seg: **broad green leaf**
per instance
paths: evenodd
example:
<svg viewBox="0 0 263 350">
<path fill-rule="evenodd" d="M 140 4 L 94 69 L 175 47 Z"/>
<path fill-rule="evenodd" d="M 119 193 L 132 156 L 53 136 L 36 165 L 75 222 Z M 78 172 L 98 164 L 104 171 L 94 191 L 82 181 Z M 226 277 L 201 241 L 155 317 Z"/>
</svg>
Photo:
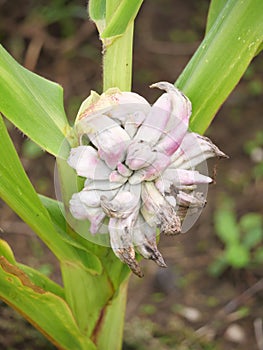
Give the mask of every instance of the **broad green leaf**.
<svg viewBox="0 0 263 350">
<path fill-rule="evenodd" d="M 206 26 L 206 33 L 208 33 L 208 32 L 214 24 L 218 17 L 219 17 L 220 13 L 224 7 L 226 5 L 227 5 L 228 0 L 212 0 L 210 3 Z"/>
<path fill-rule="evenodd" d="M 67 226 L 66 217 L 64 206 L 62 202 L 58 201 L 42 195 L 39 195 L 40 200 L 47 210 L 57 230 L 60 234 L 62 239 L 66 242 L 79 249 L 83 250 L 88 253 L 91 253 L 90 249 L 90 245 L 88 241 L 84 239 L 80 236 L 75 233 Z M 101 271 L 101 266 L 100 269 Z"/>
<path fill-rule="evenodd" d="M 39 271 L 35 269 L 30 267 L 30 266 L 19 263 L 16 263 L 17 267 L 19 267 L 29 278 L 35 285 L 41 288 L 46 291 L 50 292 L 64 299 L 65 299 L 64 290 L 62 287 L 50 279 L 45 275 Z"/>
<path fill-rule="evenodd" d="M 242 243 L 243 244 L 249 249 L 250 249 L 257 246 L 258 244 L 263 243 L 263 233 L 261 228 L 259 227 L 255 227 L 249 231 L 246 232 L 243 238 Z"/>
<path fill-rule="evenodd" d="M 98 29 L 99 33 L 102 33 L 105 28 L 106 22 L 106 0 L 89 0 L 88 7 L 88 12 L 90 17 L 92 21 L 94 21 Z"/>
<path fill-rule="evenodd" d="M 226 203 L 216 211 L 214 220 L 215 228 L 217 234 L 222 241 L 227 245 L 233 244 L 239 241 L 240 235 L 239 230 L 234 212 L 232 208 L 228 205 Z"/>
<path fill-rule="evenodd" d="M 63 90 L 59 85 L 45 79 L 29 71 L 17 63 L 0 44 L 0 112 L 31 139 L 45 150 L 56 156 L 59 155 L 61 145 L 64 141 L 65 137 L 69 132 L 70 128 L 65 115 L 63 104 Z"/>
<path fill-rule="evenodd" d="M 251 0 L 243 1 L 229 0 L 212 27 L 209 31 L 198 49 L 175 84 L 192 100 L 193 112 L 190 124 L 190 128 L 196 132 L 203 133 L 208 127 L 222 103 L 223 103 L 234 88 L 240 79 L 261 45 L 263 38 L 263 4 L 262 0 Z"/>
<path fill-rule="evenodd" d="M 102 314 L 103 316 L 104 309 L 114 294 L 113 287 L 105 272 L 100 275 L 93 275 L 80 268 L 77 266 L 69 264 L 66 262 L 62 262 L 61 267 L 65 291 L 66 299 L 71 308 L 77 322 L 81 330 L 90 337 Z"/>
<path fill-rule="evenodd" d="M 4 240 L 2 239 L 0 239 L 0 256 L 4 256 L 7 260 L 9 262 L 13 264 L 15 264 L 16 263 L 14 255 L 12 250 L 8 243 Z"/>
<path fill-rule="evenodd" d="M 243 237 L 242 241 L 245 246 L 249 248 L 253 248 L 261 242 L 263 242 L 263 234 L 262 221 L 262 217 L 260 214 L 256 213 L 249 213 L 244 215 L 243 215 L 241 219 L 240 220 L 239 225 L 241 229 L 243 232 Z"/>
<path fill-rule="evenodd" d="M 64 293 L 63 288 L 38 271 L 28 266 L 21 264 L 17 263 L 14 256 L 12 251 L 8 243 L 4 240 L 0 239 L 0 256 L 2 256 L 10 263 L 19 267 L 22 271 L 26 273 L 26 274 L 34 284 L 38 286 L 47 291 L 49 291 L 63 298 L 64 298 Z"/>
<path fill-rule="evenodd" d="M 55 229 L 47 211 L 41 202 L 37 194 L 27 176 L 22 166 L 12 142 L 8 134 L 2 117 L 0 115 L 0 149 L 5 151 L 1 151 L 0 174 L 0 196 L 38 235 L 47 245 L 60 260 L 70 260 L 79 263 L 80 259 L 74 248 L 65 243 Z"/>
<path fill-rule="evenodd" d="M 263 49 L 263 41 L 260 46 L 259 44 L 259 46 L 255 54 L 256 57 Z"/>
<path fill-rule="evenodd" d="M 242 268 L 246 267 L 249 263 L 250 259 L 249 250 L 246 249 L 246 247 L 240 244 L 233 244 L 228 247 L 226 251 L 226 255 L 227 261 L 232 267 L 237 268 Z"/>
<path fill-rule="evenodd" d="M 65 300 L 56 295 L 46 291 L 33 283 L 23 271 L 19 267 L 9 263 L 4 257 L 0 257 L 0 278 L 1 282 L 0 289 L 0 298 L 18 311 L 60 349 L 67 350 L 96 350 L 96 345 L 82 333 L 78 327 L 70 309 Z"/>
<path fill-rule="evenodd" d="M 84 239 L 73 231 L 68 227 L 66 222 L 63 203 L 52 199 L 45 196 L 39 195 L 41 201 L 47 210 L 56 228 L 58 233 L 61 235 L 61 239 L 65 242 L 76 248 L 77 248 L 78 254 L 82 259 L 83 264 L 85 265 L 85 269 L 91 273 L 101 274 L 102 270 L 102 265 L 98 257 L 94 253 L 94 248 L 92 252 L 92 249 L 95 245 L 91 243 Z"/>
<path fill-rule="evenodd" d="M 130 23 L 133 22 L 143 2 L 143 0 L 122 0 L 114 13 L 110 18 L 110 22 L 107 22 L 106 27 L 101 36 L 103 39 L 116 37 L 121 35 L 125 33 Z"/>
<path fill-rule="evenodd" d="M 105 18 L 106 14 L 106 0 L 89 0 L 88 7 L 88 12 L 90 17 L 92 21 L 96 22 L 98 20 L 102 20 Z"/>
<path fill-rule="evenodd" d="M 262 215 L 258 213 L 248 213 L 244 215 L 243 215 L 240 220 L 240 225 L 241 229 L 245 231 L 249 231 L 255 228 L 260 228 L 258 229 L 262 230 Z"/>
</svg>

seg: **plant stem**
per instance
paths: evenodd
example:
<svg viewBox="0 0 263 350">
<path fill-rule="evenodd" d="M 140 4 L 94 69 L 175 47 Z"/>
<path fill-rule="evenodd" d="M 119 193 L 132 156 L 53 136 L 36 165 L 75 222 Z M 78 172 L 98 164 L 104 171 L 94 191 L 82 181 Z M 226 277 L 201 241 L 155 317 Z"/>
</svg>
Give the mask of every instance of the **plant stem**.
<svg viewBox="0 0 263 350">
<path fill-rule="evenodd" d="M 120 286 L 118 291 L 114 297 L 109 302 L 102 314 L 102 322 L 98 324 L 93 335 L 92 339 L 99 349 L 105 350 L 110 349 L 115 349 L 117 350 L 122 349 L 123 335 L 124 320 L 126 305 L 128 280 L 125 280 Z"/>
<path fill-rule="evenodd" d="M 133 31 L 134 25 L 132 21 L 123 35 L 116 38 L 111 41 L 110 39 L 106 39 L 104 43 L 103 71 L 103 90 L 105 91 L 109 88 L 113 87 L 117 87 L 123 91 L 131 91 L 132 69 L 132 60 L 133 38 Z M 107 1 L 106 14 L 106 23 L 108 22 L 115 10 L 121 0 L 114 0 L 112 1 Z"/>
</svg>

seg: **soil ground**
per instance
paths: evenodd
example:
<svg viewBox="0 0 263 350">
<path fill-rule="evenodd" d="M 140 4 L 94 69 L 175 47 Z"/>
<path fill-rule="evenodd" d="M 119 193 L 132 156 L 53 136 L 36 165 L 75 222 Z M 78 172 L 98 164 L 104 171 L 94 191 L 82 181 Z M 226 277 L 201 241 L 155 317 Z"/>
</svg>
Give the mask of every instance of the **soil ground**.
<svg viewBox="0 0 263 350">
<path fill-rule="evenodd" d="M 131 278 L 123 349 L 128 350 L 204 349 L 209 350 L 254 349 L 262 350 L 263 332 L 262 326 L 263 314 L 263 275 L 262 264 L 249 264 L 246 268 L 236 269 L 229 267 L 217 277 L 208 272 L 215 260 L 224 250 L 224 246 L 216 234 L 214 217 L 226 196 L 232 198 L 237 219 L 250 212 L 262 214 L 263 178 L 262 161 L 246 151 L 254 147 L 258 153 L 262 152 L 263 142 L 258 135 L 262 127 L 262 114 L 263 68 L 262 54 L 255 58 L 246 74 L 219 112 L 206 134 L 231 158 L 218 162 L 216 184 L 209 186 L 208 203 L 194 227 L 186 233 L 175 238 L 161 237 L 160 249 L 168 265 L 168 269 L 160 269 L 150 262 L 143 262 L 145 277 L 139 280 L 135 275 Z M 0 5 L 0 34 L 1 42 L 17 60 L 28 68 L 49 79 L 59 82 L 63 86 L 67 114 L 72 121 L 81 102 L 89 93 L 91 89 L 101 92 L 101 48 L 94 25 L 87 20 L 84 1 L 25 1 L 14 2 L 1 0 Z M 133 89 L 153 102 L 157 93 L 147 88 L 151 83 L 163 80 L 174 82 L 203 38 L 209 1 L 146 0 L 136 23 L 134 55 L 134 70 Z M 31 231 L 4 203 L 0 202 L 0 223 L 1 237 L 7 240 L 13 249 L 17 260 L 38 268 L 61 283 L 58 265 L 54 257 Z M 15 312 L 4 304 L 0 302 L 0 348 L 7 350 L 55 349 L 52 345 L 47 341 Z M 9 130 L 28 175 L 39 192 L 54 197 L 53 181 L 54 161 L 52 157 L 31 149 L 23 135 L 10 126 Z"/>
</svg>

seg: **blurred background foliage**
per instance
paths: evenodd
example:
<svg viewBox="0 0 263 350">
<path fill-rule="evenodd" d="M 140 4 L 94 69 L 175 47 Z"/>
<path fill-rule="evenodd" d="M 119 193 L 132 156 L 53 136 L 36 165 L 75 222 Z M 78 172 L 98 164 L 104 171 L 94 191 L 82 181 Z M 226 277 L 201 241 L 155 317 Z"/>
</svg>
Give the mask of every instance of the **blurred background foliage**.
<svg viewBox="0 0 263 350">
<path fill-rule="evenodd" d="M 166 270 L 161 270 L 149 262 L 144 263 L 145 279 L 139 280 L 133 276 L 131 280 L 124 344 L 124 350 L 213 349 L 259 349 L 263 338 L 262 322 L 263 314 L 263 236 L 262 221 L 263 173 L 263 145 L 262 112 L 263 70 L 262 53 L 253 61 L 239 84 L 219 112 L 206 134 L 231 158 L 210 164 L 211 174 L 214 168 L 215 185 L 211 185 L 208 196 L 208 204 L 195 226 L 187 233 L 176 238 L 162 237 L 160 248 L 169 266 Z M 18 2 L 0 0 L 0 42 L 25 67 L 47 78 L 60 83 L 64 87 L 65 108 L 69 119 L 73 121 L 82 100 L 89 95 L 91 89 L 102 92 L 101 47 L 95 27 L 88 19 L 85 1 L 47 0 L 22 0 Z M 136 21 L 135 32 L 133 89 L 153 102 L 158 95 L 158 91 L 147 89 L 151 83 L 163 80 L 174 82 L 189 60 L 203 38 L 209 1 L 146 0 Z M 18 260 L 37 268 L 61 282 L 55 258 L 33 234 L 4 203 L 0 202 L 0 235 L 10 243 L 14 250 Z M 54 159 L 18 132 L 12 125 L 7 125 L 27 173 L 39 192 L 54 197 L 53 181 Z M 0 303 L 0 349 L 53 349 L 54 347 L 12 310 Z"/>
</svg>

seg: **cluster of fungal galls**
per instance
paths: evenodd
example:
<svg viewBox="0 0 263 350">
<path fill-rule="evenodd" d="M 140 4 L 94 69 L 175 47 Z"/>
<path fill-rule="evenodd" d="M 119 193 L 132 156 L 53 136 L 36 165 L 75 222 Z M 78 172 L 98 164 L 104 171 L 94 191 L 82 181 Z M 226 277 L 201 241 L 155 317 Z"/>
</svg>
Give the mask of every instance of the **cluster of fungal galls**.
<svg viewBox="0 0 263 350">
<path fill-rule="evenodd" d="M 79 146 L 72 149 L 67 163 L 75 169 L 78 175 L 86 178 L 83 189 L 73 195 L 70 201 L 70 212 L 76 219 L 89 220 L 91 234 L 109 233 L 111 247 L 118 258 L 129 266 L 136 275 L 143 276 L 135 256 L 136 251 L 145 258 L 154 260 L 159 266 L 166 267 L 161 253 L 157 250 L 156 237 L 157 232 L 172 235 L 180 233 L 184 218 L 187 212 L 205 206 L 205 197 L 197 190 L 198 185 L 211 183 L 213 179 L 196 171 L 196 167 L 210 157 L 224 157 L 225 155 L 207 138 L 188 131 L 189 118 L 191 114 L 191 103 L 187 97 L 170 83 L 160 82 L 151 86 L 165 91 L 152 106 L 141 96 L 132 92 L 122 92 L 117 89 L 110 89 L 100 96 L 93 92 L 80 109 L 75 126 L 80 142 Z M 83 136 L 88 137 L 89 144 L 82 144 Z"/>
</svg>

